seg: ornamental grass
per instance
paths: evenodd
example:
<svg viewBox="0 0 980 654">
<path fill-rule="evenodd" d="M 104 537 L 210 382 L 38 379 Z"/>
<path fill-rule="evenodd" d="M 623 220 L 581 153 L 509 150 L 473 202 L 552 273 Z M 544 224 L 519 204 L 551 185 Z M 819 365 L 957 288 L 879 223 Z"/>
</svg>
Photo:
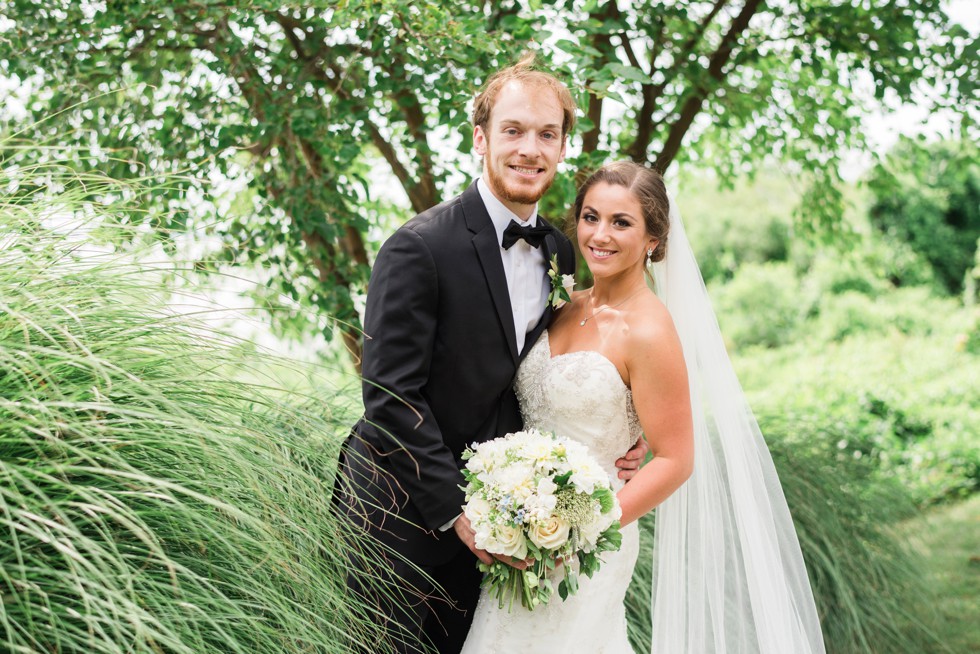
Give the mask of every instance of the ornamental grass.
<svg viewBox="0 0 980 654">
<path fill-rule="evenodd" d="M 139 185 L 73 175 L 69 168 L 49 163 L 36 170 L 0 172 L 0 265 L 0 651 L 102 654 L 339 653 L 356 651 L 357 643 L 371 643 L 373 652 L 388 649 L 371 612 L 349 595 L 345 584 L 350 548 L 363 545 L 361 556 L 373 557 L 373 548 L 347 534 L 330 509 L 336 453 L 349 417 L 330 410 L 351 403 L 338 392 L 324 391 L 313 397 L 291 392 L 264 372 L 281 366 L 211 326 L 207 310 L 194 317 L 168 309 L 165 274 L 137 254 L 121 255 L 105 244 L 105 229 L 123 229 L 97 197 L 140 198 Z"/>
</svg>

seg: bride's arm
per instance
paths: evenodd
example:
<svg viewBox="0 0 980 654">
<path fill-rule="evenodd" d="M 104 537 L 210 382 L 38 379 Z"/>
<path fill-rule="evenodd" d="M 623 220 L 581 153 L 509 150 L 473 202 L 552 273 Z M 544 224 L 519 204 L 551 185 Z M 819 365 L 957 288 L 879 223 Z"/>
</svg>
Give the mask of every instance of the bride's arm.
<svg viewBox="0 0 980 654">
<path fill-rule="evenodd" d="M 688 378 L 681 345 L 671 320 L 665 310 L 649 316 L 644 325 L 633 330 L 627 362 L 634 405 L 653 457 L 619 492 L 618 496 L 623 512 L 621 524 L 625 525 L 637 519 L 660 504 L 688 479 L 693 469 L 694 446 Z"/>
</svg>

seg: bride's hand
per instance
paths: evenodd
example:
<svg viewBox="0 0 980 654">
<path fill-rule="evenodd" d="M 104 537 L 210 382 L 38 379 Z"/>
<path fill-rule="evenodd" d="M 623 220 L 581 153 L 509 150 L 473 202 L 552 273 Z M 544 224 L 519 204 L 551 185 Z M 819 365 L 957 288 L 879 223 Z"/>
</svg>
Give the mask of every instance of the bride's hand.
<svg viewBox="0 0 980 654">
<path fill-rule="evenodd" d="M 645 439 L 641 437 L 625 455 L 616 461 L 616 465 L 619 469 L 618 476 L 620 479 L 628 481 L 635 476 L 646 456 L 649 451 L 649 448 Z"/>
</svg>

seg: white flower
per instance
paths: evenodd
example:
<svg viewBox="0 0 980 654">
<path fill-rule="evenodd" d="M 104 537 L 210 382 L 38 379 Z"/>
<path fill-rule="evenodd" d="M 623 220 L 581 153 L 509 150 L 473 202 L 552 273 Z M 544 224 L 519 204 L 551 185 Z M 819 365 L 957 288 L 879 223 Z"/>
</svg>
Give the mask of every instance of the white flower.
<svg viewBox="0 0 980 654">
<path fill-rule="evenodd" d="M 590 463 L 586 463 L 578 466 L 573 466 L 573 471 L 570 481 L 577 490 L 588 495 L 592 494 L 596 487 L 604 487 L 608 485 L 608 478 L 604 471 L 597 466 Z"/>
<path fill-rule="evenodd" d="M 482 522 L 475 526 L 474 543 L 477 548 L 490 552 L 495 552 L 498 546 L 497 542 L 494 536 L 491 525 L 487 522 Z"/>
<path fill-rule="evenodd" d="M 540 548 L 554 550 L 564 545 L 568 538 L 570 526 L 567 522 L 556 516 L 551 516 L 546 520 L 530 527 L 528 535 L 531 541 Z"/>
<path fill-rule="evenodd" d="M 574 285 L 574 276 L 566 274 L 560 274 L 560 270 L 556 254 L 551 257 L 551 263 L 548 275 L 550 279 L 551 290 L 547 299 L 553 308 L 558 309 L 565 305 L 570 298 Z"/>
<path fill-rule="evenodd" d="M 534 471 L 532 467 L 523 462 L 515 462 L 509 465 L 497 468 L 488 474 L 487 484 L 498 488 L 506 494 L 514 495 L 515 499 L 519 496 L 522 500 L 530 494 L 532 488 Z"/>
<path fill-rule="evenodd" d="M 464 514 L 471 523 L 475 525 L 486 521 L 492 508 L 489 502 L 482 498 L 478 497 L 474 497 L 468 501 L 464 509 Z"/>
<path fill-rule="evenodd" d="M 521 529 L 507 524 L 497 526 L 495 530 L 496 544 L 495 549 L 487 550 L 493 553 L 509 556 L 519 559 L 524 559 L 527 555 L 527 544 L 523 533 Z"/>
<path fill-rule="evenodd" d="M 537 484 L 537 493 L 540 495 L 553 495 L 558 489 L 558 487 L 550 477 L 546 477 L 539 480 Z"/>
<path fill-rule="evenodd" d="M 524 506 L 526 513 L 536 522 L 541 522 L 547 520 L 554 511 L 557 500 L 556 496 L 552 494 L 534 494 L 525 501 Z"/>
</svg>

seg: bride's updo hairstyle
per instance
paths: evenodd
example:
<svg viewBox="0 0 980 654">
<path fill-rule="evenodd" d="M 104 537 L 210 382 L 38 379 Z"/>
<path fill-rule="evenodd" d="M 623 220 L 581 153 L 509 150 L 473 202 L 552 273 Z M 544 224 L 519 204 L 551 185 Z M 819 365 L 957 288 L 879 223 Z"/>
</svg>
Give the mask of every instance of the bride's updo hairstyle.
<svg viewBox="0 0 980 654">
<path fill-rule="evenodd" d="M 662 261 L 666 255 L 669 227 L 669 201 L 665 185 L 661 174 L 655 170 L 630 161 L 620 161 L 607 164 L 595 171 L 582 185 L 577 194 L 574 205 L 574 218 L 576 223 L 580 218 L 585 196 L 592 187 L 601 182 L 627 188 L 639 202 L 642 210 L 647 233 L 659 242 L 649 259 L 650 262 Z"/>
</svg>

